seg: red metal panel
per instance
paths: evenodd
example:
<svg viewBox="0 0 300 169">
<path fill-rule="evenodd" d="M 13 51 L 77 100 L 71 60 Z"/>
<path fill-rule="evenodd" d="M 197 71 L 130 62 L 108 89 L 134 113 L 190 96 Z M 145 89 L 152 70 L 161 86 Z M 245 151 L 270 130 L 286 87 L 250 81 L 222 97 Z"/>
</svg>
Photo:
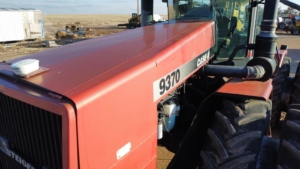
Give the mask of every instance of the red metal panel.
<svg viewBox="0 0 300 169">
<path fill-rule="evenodd" d="M 135 161 L 135 169 L 144 166 L 155 158 L 156 154 L 157 128 L 157 102 L 153 102 L 153 82 L 193 59 L 210 48 L 213 44 L 212 37 L 214 24 L 210 23 L 201 25 L 191 33 L 180 35 L 179 39 L 173 38 L 174 42 L 169 44 L 168 48 L 159 47 L 149 50 L 139 57 L 133 58 L 130 64 L 124 64 L 112 70 L 69 93 L 68 96 L 73 99 L 77 107 L 78 129 L 78 137 L 81 168 L 108 168 L 117 164 L 123 164 L 122 160 L 129 161 Z M 119 161 L 116 156 L 117 151 L 130 142 L 131 147 L 130 151 L 122 158 Z M 153 143 L 150 148 L 143 148 L 146 142 Z M 176 89 L 175 85 L 172 89 Z M 164 97 L 167 93 L 160 97 Z M 207 40 L 204 43 L 203 39 Z"/>
<path fill-rule="evenodd" d="M 219 89 L 216 92 L 216 94 L 227 95 L 234 95 L 240 97 L 248 97 L 246 98 L 252 97 L 252 98 L 268 100 L 269 99 L 273 88 L 272 83 L 272 79 L 268 79 L 270 80 L 264 82 L 256 81 L 243 81 L 242 79 L 234 78 L 224 85 Z"/>
<path fill-rule="evenodd" d="M 112 166 L 110 168 L 118 169 L 133 168 L 131 169 L 138 168 L 147 168 L 152 169 L 156 168 L 156 153 L 157 137 L 157 133 L 155 133 L 149 137 L 146 141 L 141 143 L 138 147 L 132 150 L 128 155 L 124 156 L 124 158 L 118 161 Z M 142 154 L 143 158 L 139 158 Z M 149 152 L 147 153 L 144 152 Z"/>
<path fill-rule="evenodd" d="M 177 56 L 181 58 L 182 64 L 194 56 L 181 57 L 187 52 L 196 54 L 197 48 L 203 48 L 212 46 L 214 42 L 209 39 L 213 34 L 206 31 L 204 35 L 199 36 L 199 34 L 204 33 L 205 27 L 211 27 L 213 22 L 198 22 L 167 24 L 157 24 L 154 26 L 149 26 L 140 28 L 102 37 L 76 43 L 53 49 L 30 55 L 25 57 L 9 61 L 11 62 L 28 58 L 36 59 L 40 60 L 40 66 L 51 69 L 45 73 L 26 79 L 30 82 L 58 93 L 66 95 L 68 93 L 96 78 L 103 76 L 102 80 L 108 80 L 106 74 L 116 69 L 115 75 L 128 69 L 144 61 L 157 58 L 162 55 L 168 57 L 171 52 L 177 50 Z M 0 70 L 8 70 L 7 73 L 12 75 L 12 71 L 9 66 L 0 65 Z M 189 43 L 184 48 L 184 43 Z M 152 63 L 155 64 L 155 59 Z M 191 40 L 194 42 L 189 42 Z"/>
<path fill-rule="evenodd" d="M 131 161 L 136 161 L 134 168 L 140 168 L 156 156 L 157 130 L 157 116 L 156 105 L 152 99 L 151 79 L 153 79 L 153 74 L 144 70 L 152 67 L 145 65 L 124 73 L 101 84 L 96 88 L 87 89 L 85 93 L 73 99 L 78 103 L 82 103 L 77 113 L 78 119 L 78 125 L 80 160 L 80 166 L 85 169 L 87 165 L 91 168 L 108 168 L 118 163 L 124 163 L 119 160 Z M 128 143 L 132 144 L 129 152 L 122 159 L 118 160 L 116 155 L 117 151 Z M 146 142 L 149 148 L 143 148 Z M 155 144 L 148 145 L 150 142 Z M 134 151 L 139 153 L 137 155 Z"/>
</svg>

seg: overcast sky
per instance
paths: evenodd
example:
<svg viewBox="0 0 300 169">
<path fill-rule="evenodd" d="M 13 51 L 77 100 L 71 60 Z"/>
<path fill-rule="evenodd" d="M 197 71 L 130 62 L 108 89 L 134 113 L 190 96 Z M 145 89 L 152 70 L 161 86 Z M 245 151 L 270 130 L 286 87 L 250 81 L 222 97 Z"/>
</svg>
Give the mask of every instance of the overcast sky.
<svg viewBox="0 0 300 169">
<path fill-rule="evenodd" d="M 288 0 L 295 3 L 299 5 L 300 5 L 300 0 Z M 283 9 L 287 8 L 287 6 L 286 6 L 281 3 L 280 2 L 280 7 L 281 5 Z M 2 0 L 0 0 L 0 1 L 1 1 Z"/>
<path fill-rule="evenodd" d="M 52 14 L 130 14 L 137 11 L 137 0 L 0 0 L 0 7 L 15 8 L 32 8 L 39 9 L 43 11 L 43 13 Z M 167 10 L 166 3 L 162 3 L 161 0 L 154 0 L 154 13 L 161 14 L 167 14 Z M 290 0 L 296 3 L 300 5 L 300 0 Z M 280 3 L 284 8 L 284 6 Z"/>
</svg>

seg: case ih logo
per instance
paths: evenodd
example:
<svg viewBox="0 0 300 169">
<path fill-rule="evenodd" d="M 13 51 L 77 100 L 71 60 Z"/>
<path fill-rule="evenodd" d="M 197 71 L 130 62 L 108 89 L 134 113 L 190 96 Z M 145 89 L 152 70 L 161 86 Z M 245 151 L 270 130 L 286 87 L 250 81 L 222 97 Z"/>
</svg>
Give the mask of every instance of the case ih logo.
<svg viewBox="0 0 300 169">
<path fill-rule="evenodd" d="M 203 54 L 201 54 L 197 61 L 197 67 L 198 67 L 204 63 L 205 61 L 209 60 L 210 56 L 210 51 L 209 50 Z"/>
<path fill-rule="evenodd" d="M 4 137 L 0 135 L 0 150 L 8 156 L 12 158 L 18 162 L 18 163 L 22 164 L 25 168 L 30 169 L 35 169 L 35 167 L 33 167 L 30 163 L 26 161 L 20 156 L 15 153 L 9 149 L 8 139 L 7 139 Z"/>
</svg>

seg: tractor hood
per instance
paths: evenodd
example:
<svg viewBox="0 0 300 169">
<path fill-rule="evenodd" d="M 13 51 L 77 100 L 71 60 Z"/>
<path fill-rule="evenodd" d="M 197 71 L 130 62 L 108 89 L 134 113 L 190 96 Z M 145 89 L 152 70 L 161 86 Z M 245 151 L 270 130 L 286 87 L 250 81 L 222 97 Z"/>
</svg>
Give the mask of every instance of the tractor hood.
<svg viewBox="0 0 300 169">
<path fill-rule="evenodd" d="M 212 28 L 214 23 L 213 21 L 205 21 L 201 22 L 173 23 L 163 23 L 136 29 L 79 42 L 41 52 L 30 55 L 20 58 L 8 61 L 10 63 L 20 60 L 27 59 L 35 59 L 39 60 L 39 65 L 50 70 L 26 79 L 14 75 L 13 71 L 9 65 L 0 65 L 0 73 L 15 77 L 62 95 L 69 97 L 76 95 L 78 89 L 86 85 L 99 84 L 121 73 L 146 61 L 152 62 L 154 67 L 159 63 L 156 59 L 158 55 L 170 51 L 170 47 L 187 37 L 192 38 L 203 30 Z"/>
</svg>

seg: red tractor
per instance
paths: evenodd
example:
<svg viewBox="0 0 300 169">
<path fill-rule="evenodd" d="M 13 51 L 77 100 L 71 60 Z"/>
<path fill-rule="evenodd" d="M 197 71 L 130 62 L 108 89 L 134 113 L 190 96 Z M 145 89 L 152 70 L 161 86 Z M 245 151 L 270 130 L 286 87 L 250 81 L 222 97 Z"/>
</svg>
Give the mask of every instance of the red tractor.
<svg viewBox="0 0 300 169">
<path fill-rule="evenodd" d="M 299 168 L 299 114 L 300 106 L 294 103 L 299 103 L 299 69 L 295 79 L 289 78 L 290 59 L 286 57 L 287 47 L 283 45 L 277 50 L 277 37 L 275 33 L 278 1 L 267 0 L 263 1 L 249 0 L 167 0 L 169 21 L 152 25 L 149 19 L 153 13 L 153 0 L 142 0 L 142 27 L 140 28 L 76 43 L 4 62 L 0 65 L 0 169 L 38 168 L 43 169 L 85 169 L 118 168 L 123 169 L 156 168 L 157 145 L 164 146 L 175 154 L 168 167 L 184 169 L 191 168 L 277 168 Z M 278 125 L 280 114 L 285 108 L 288 112 L 284 122 L 280 140 L 271 137 L 272 126 Z"/>
</svg>

